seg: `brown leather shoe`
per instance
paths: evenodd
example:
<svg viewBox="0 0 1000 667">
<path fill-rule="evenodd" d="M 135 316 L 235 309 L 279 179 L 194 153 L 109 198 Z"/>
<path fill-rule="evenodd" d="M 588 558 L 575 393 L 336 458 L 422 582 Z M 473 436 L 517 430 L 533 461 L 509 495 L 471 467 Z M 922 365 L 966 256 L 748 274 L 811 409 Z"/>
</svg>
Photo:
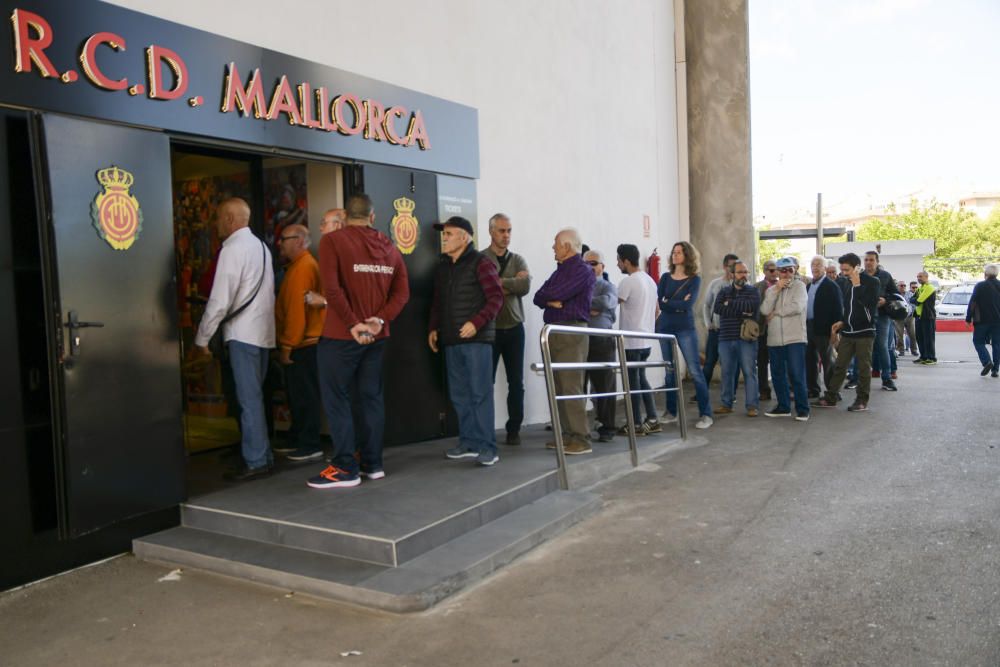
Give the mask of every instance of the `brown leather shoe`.
<svg viewBox="0 0 1000 667">
<path fill-rule="evenodd" d="M 747 417 L 757 417 L 758 415 L 758 410 L 755 408 L 751 408 L 747 410 Z"/>
<path fill-rule="evenodd" d="M 730 414 L 734 411 L 732 408 L 724 406 L 717 406 L 714 411 L 715 414 Z"/>
<path fill-rule="evenodd" d="M 565 444 L 564 449 L 565 454 L 570 455 L 577 455 L 590 453 L 592 452 L 592 448 L 590 444 L 586 444 L 579 441 L 572 441 Z"/>
</svg>

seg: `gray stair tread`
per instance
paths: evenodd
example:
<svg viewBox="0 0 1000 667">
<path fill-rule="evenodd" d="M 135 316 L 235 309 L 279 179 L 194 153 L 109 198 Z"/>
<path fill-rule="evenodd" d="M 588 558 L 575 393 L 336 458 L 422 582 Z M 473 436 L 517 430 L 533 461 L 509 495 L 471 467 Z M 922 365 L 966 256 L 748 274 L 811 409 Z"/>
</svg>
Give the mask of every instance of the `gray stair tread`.
<svg viewBox="0 0 1000 667">
<path fill-rule="evenodd" d="M 394 611 L 412 611 L 426 608 L 455 591 L 483 577 L 534 546 L 597 510 L 600 505 L 599 497 L 589 493 L 559 491 L 518 509 L 394 568 L 313 552 L 182 527 L 135 540 L 135 553 L 141 558 L 183 565 L 250 579 L 283 588 Z"/>
</svg>

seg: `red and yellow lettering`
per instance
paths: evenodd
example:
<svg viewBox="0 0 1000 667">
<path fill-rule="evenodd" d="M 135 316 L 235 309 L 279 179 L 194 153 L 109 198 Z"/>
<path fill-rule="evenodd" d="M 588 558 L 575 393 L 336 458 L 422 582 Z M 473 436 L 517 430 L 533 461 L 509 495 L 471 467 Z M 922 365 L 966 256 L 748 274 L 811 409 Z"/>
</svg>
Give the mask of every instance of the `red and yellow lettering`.
<svg viewBox="0 0 1000 667">
<path fill-rule="evenodd" d="M 304 82 L 298 86 L 300 115 L 306 127 L 313 129 L 322 128 L 322 123 L 316 119 L 316 108 L 317 98 L 312 95 L 310 83 Z"/>
<path fill-rule="evenodd" d="M 358 134 L 364 130 L 366 122 L 366 118 L 362 111 L 362 105 L 358 97 L 352 94 L 344 94 L 335 98 L 331 106 L 333 118 L 337 127 L 337 131 L 344 135 L 349 136 Z M 345 104 L 351 106 L 353 113 L 353 123 L 348 124 L 344 117 L 344 108 Z"/>
<path fill-rule="evenodd" d="M 152 45 L 146 49 L 149 91 L 147 96 L 151 99 L 170 100 L 178 98 L 186 92 L 189 77 L 185 63 L 174 51 L 158 45 Z M 173 87 L 169 89 L 163 87 L 161 77 L 162 71 L 161 62 L 166 63 L 172 72 L 174 77 Z"/>
<path fill-rule="evenodd" d="M 386 136 L 382 124 L 384 116 L 384 106 L 375 100 L 366 99 L 363 103 L 364 104 L 366 120 L 364 132 L 365 139 L 374 139 L 378 141 L 386 140 Z"/>
<path fill-rule="evenodd" d="M 388 142 L 395 145 L 404 144 L 406 140 L 396 133 L 394 123 L 396 118 L 403 118 L 409 113 L 404 107 L 394 106 L 386 111 L 382 123 L 382 127 Z"/>
<path fill-rule="evenodd" d="M 53 39 L 53 30 L 46 20 L 37 14 L 20 9 L 15 9 L 10 17 L 13 25 L 15 53 L 15 71 L 19 73 L 32 71 L 32 62 L 37 67 L 41 76 L 46 78 L 58 76 L 58 72 L 44 52 L 51 44 Z M 29 28 L 34 30 L 36 37 L 30 35 Z"/>
<path fill-rule="evenodd" d="M 330 116 L 330 107 L 328 99 L 329 94 L 326 87 L 321 87 L 316 91 L 317 103 L 320 114 L 319 122 L 321 128 L 329 132 L 335 130 L 336 126 Z"/>
<path fill-rule="evenodd" d="M 227 65 L 225 80 L 223 105 L 222 103 L 221 111 L 226 114 L 236 108 L 245 117 L 249 116 L 251 106 L 253 107 L 254 117 L 259 119 L 266 117 L 267 113 L 259 68 L 254 70 L 244 90 L 244 87 L 235 63 L 231 62 Z"/>
<path fill-rule="evenodd" d="M 405 140 L 404 145 L 409 146 L 416 140 L 421 150 L 426 150 L 430 148 L 430 142 L 421 112 L 419 110 L 414 112 L 411 118 Z"/>
<path fill-rule="evenodd" d="M 94 85 L 109 90 L 122 90 L 128 87 L 128 82 L 126 78 L 115 80 L 108 78 L 96 64 L 96 50 L 99 45 L 106 44 L 115 51 L 126 51 L 125 39 L 111 32 L 99 32 L 88 38 L 85 42 L 80 56 L 80 60 L 84 74 Z"/>
</svg>

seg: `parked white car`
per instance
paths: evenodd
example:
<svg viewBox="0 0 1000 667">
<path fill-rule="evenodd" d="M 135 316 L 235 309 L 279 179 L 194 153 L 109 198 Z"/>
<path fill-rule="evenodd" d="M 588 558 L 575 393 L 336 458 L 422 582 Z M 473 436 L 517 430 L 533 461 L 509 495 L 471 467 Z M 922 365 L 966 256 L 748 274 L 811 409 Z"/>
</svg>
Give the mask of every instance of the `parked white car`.
<svg viewBox="0 0 1000 667">
<path fill-rule="evenodd" d="M 955 286 L 950 289 L 938 303 L 936 309 L 938 319 L 943 320 L 964 320 L 966 315 L 967 309 L 975 284 L 976 283 L 964 283 Z"/>
</svg>

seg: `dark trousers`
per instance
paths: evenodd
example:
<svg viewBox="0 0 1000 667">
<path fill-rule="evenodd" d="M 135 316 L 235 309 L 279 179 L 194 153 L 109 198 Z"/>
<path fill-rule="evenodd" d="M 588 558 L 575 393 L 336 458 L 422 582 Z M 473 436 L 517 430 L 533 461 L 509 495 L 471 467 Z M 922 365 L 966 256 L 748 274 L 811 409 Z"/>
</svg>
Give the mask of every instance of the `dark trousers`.
<svg viewBox="0 0 1000 667">
<path fill-rule="evenodd" d="M 936 360 L 935 339 L 935 320 L 930 318 L 925 318 L 921 317 L 916 320 L 917 326 L 917 330 L 918 346 L 920 354 L 920 359 L 929 360 Z"/>
<path fill-rule="evenodd" d="M 1000 323 L 978 323 L 974 325 L 973 340 L 973 344 L 982 365 L 992 363 L 995 370 L 1000 367 Z M 988 342 L 991 346 L 992 350 L 992 359 L 987 346 Z"/>
<path fill-rule="evenodd" d="M 320 400 L 319 377 L 317 367 L 317 348 L 315 344 L 291 351 L 292 364 L 284 366 L 285 386 L 291 417 L 291 426 L 289 430 L 289 441 L 293 446 L 307 450 L 320 450 L 321 411 Z"/>
<path fill-rule="evenodd" d="M 349 473 L 358 474 L 358 463 L 354 455 L 356 446 L 360 446 L 361 466 L 366 470 L 381 470 L 384 428 L 384 411 L 382 365 L 385 345 L 385 338 L 367 345 L 361 345 L 352 340 L 338 340 L 322 338 L 318 344 L 317 357 L 322 401 L 329 425 L 333 442 L 332 464 Z M 356 394 L 357 409 L 352 416 L 352 394 Z"/>
<path fill-rule="evenodd" d="M 871 379 L 871 368 L 874 337 L 850 337 L 841 335 L 837 350 L 837 360 L 834 368 L 834 372 L 826 392 L 826 398 L 832 402 L 836 402 L 841 387 L 848 374 L 848 369 L 854 359 L 856 360 L 857 374 L 857 382 L 856 397 L 858 402 L 867 404 L 870 397 Z"/>
<path fill-rule="evenodd" d="M 719 333 L 718 329 L 709 329 L 707 334 L 705 350 L 705 361 L 702 369 L 706 383 L 711 383 L 714 370 L 719 359 Z"/>
<path fill-rule="evenodd" d="M 770 399 L 771 395 L 771 388 L 768 379 L 769 359 L 769 355 L 767 343 L 767 333 L 766 326 L 761 328 L 758 340 L 757 369 L 757 374 L 760 396 L 765 399 Z"/>
<path fill-rule="evenodd" d="M 649 391 L 651 387 L 647 379 L 645 368 L 628 368 L 630 391 L 642 390 L 648 392 L 633 397 L 631 402 L 634 424 L 641 424 L 641 407 L 645 408 L 646 420 L 657 420 L 657 414 L 653 394 Z M 626 349 L 626 361 L 648 361 L 652 348 Z"/>
<path fill-rule="evenodd" d="M 806 373 L 808 392 L 817 394 L 820 392 L 819 381 L 819 370 L 821 366 L 825 387 L 829 387 L 833 371 L 833 353 L 830 343 L 829 331 L 816 333 L 813 321 L 809 320 L 807 324 Z"/>
<path fill-rule="evenodd" d="M 524 357 L 525 335 L 523 322 L 514 327 L 507 329 L 497 329 L 492 354 L 494 384 L 499 361 L 502 357 L 508 384 L 507 405 L 508 418 L 506 424 L 506 432 L 518 434 L 523 421 L 524 407 Z"/>
<path fill-rule="evenodd" d="M 603 434 L 615 434 L 616 397 L 594 398 L 595 416 L 601 425 L 599 432 Z M 595 336 L 590 338 L 587 362 L 607 362 L 616 360 L 616 341 L 613 337 Z M 587 376 L 591 389 L 591 393 L 608 393 L 616 390 L 616 377 L 613 370 L 607 370 L 593 370 L 587 371 Z"/>
</svg>

